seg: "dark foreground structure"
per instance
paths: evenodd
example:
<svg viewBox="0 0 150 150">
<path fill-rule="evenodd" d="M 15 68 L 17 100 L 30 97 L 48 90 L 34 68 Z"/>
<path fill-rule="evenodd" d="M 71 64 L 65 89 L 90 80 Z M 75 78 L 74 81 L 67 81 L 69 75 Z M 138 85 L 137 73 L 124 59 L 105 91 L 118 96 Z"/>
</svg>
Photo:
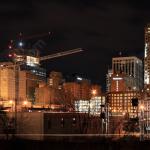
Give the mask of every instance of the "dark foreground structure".
<svg viewBox="0 0 150 150">
<path fill-rule="evenodd" d="M 74 138 L 68 137 L 67 138 L 59 139 L 54 139 L 42 141 L 31 140 L 27 140 L 15 139 L 7 141 L 5 140 L 1 140 L 0 143 L 0 149 L 3 150 L 21 149 L 22 150 L 62 150 L 134 150 L 141 150 L 141 149 L 145 150 L 149 150 L 150 148 L 150 141 L 139 141 L 139 139 L 134 139 L 133 137 L 129 137 L 118 140 L 114 140 L 106 138 L 98 138 L 78 137 Z"/>
</svg>

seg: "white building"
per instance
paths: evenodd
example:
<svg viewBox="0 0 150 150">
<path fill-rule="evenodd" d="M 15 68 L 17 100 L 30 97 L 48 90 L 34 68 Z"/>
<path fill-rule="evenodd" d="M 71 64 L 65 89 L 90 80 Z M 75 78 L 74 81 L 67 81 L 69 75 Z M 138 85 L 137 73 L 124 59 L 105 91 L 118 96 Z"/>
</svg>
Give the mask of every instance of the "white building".
<svg viewBox="0 0 150 150">
<path fill-rule="evenodd" d="M 103 105 L 105 105 L 105 96 L 100 96 L 98 97 L 94 97 L 89 100 L 81 100 L 75 101 L 75 109 L 77 112 L 90 113 L 92 115 L 100 115 L 101 111 L 102 104 Z"/>
</svg>

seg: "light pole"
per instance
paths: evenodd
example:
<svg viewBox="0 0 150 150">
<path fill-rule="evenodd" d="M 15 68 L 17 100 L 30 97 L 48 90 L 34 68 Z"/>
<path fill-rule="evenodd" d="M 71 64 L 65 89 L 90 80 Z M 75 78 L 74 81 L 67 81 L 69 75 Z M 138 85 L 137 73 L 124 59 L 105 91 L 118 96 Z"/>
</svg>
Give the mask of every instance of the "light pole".
<svg viewBox="0 0 150 150">
<path fill-rule="evenodd" d="M 140 110 L 140 119 L 139 123 L 140 127 L 140 141 L 144 140 L 144 112 L 145 108 L 143 104 L 141 104 L 139 108 Z"/>
<path fill-rule="evenodd" d="M 110 126 L 109 128 L 110 124 L 110 117 L 109 119 L 111 110 L 109 103 L 109 96 L 108 94 L 105 98 L 104 110 L 105 114 L 105 133 L 108 134 L 109 134 L 109 130 Z"/>
<path fill-rule="evenodd" d="M 89 101 L 88 113 L 90 116 L 91 110 L 91 100 L 93 97 L 94 99 L 97 93 L 97 90 L 93 89 L 92 89 L 91 93 L 92 95 L 91 99 Z"/>
</svg>

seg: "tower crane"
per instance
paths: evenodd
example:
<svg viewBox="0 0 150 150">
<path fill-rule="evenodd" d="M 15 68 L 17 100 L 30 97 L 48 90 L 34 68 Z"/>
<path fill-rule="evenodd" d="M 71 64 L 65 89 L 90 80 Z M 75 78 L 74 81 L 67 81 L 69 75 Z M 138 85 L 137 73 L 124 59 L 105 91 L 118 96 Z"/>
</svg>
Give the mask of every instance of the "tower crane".
<svg viewBox="0 0 150 150">
<path fill-rule="evenodd" d="M 60 57 L 73 54 L 78 53 L 84 51 L 80 48 L 75 48 L 77 49 L 66 50 L 68 51 L 63 51 L 48 55 L 40 57 L 38 56 L 32 56 L 26 55 L 22 53 L 23 54 L 18 54 L 14 53 L 9 56 L 14 60 L 15 63 L 15 67 L 17 65 L 19 66 L 25 64 L 34 66 L 35 65 L 39 65 L 41 61 L 43 61 L 51 59 Z M 0 66 L 3 67 L 13 67 L 14 65 L 13 63 L 4 63 Z"/>
</svg>

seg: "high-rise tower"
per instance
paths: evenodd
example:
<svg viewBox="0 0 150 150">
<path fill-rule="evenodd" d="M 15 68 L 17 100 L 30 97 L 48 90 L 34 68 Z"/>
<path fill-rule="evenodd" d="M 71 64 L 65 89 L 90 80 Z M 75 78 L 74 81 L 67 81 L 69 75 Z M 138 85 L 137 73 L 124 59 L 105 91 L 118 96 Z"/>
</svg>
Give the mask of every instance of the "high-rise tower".
<svg viewBox="0 0 150 150">
<path fill-rule="evenodd" d="M 138 58 L 134 56 L 130 56 L 132 57 L 117 57 L 112 59 L 112 70 L 114 74 L 120 73 L 124 73 L 129 76 L 133 78 L 134 82 L 133 80 L 135 88 L 133 89 L 137 90 L 141 90 L 143 87 L 143 68 L 142 61 Z"/>
<path fill-rule="evenodd" d="M 144 83 L 145 85 L 149 85 L 150 83 L 150 24 L 148 24 L 145 28 L 145 46 L 144 61 Z"/>
</svg>

